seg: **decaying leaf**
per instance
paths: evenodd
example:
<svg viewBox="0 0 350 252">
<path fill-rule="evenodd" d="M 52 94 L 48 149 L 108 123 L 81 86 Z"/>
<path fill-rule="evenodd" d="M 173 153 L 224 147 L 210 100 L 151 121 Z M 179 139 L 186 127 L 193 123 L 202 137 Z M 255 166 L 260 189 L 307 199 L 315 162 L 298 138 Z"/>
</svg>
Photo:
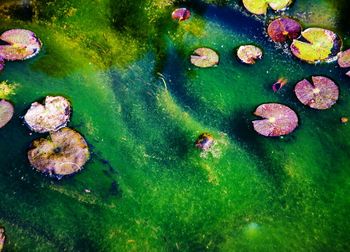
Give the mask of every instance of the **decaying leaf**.
<svg viewBox="0 0 350 252">
<path fill-rule="evenodd" d="M 208 133 L 204 133 L 200 135 L 196 141 L 195 144 L 196 147 L 204 151 L 208 151 L 210 149 L 214 142 L 214 139 L 212 135 Z"/>
<path fill-rule="evenodd" d="M 244 46 L 240 46 L 237 51 L 237 56 L 243 63 L 248 64 L 255 64 L 256 62 L 256 60 L 261 59 L 263 55 L 263 53 L 261 49 L 255 46 L 251 45 L 242 45 Z"/>
<path fill-rule="evenodd" d="M 38 54 L 42 46 L 41 42 L 32 31 L 21 29 L 12 29 L 14 30 L 9 30 L 3 33 L 0 37 L 1 40 L 7 43 L 6 45 L 0 45 L 0 55 L 3 59 L 11 61 L 18 60 L 24 60 L 33 57 Z"/>
<path fill-rule="evenodd" d="M 188 9 L 184 8 L 177 8 L 179 9 L 175 9 L 172 13 L 172 18 L 179 21 L 183 21 L 189 19 L 191 15 L 190 11 Z"/>
<path fill-rule="evenodd" d="M 90 156 L 87 143 L 83 137 L 77 132 L 69 128 L 63 128 L 55 132 L 51 132 L 49 137 L 47 139 L 43 138 L 36 140 L 32 143 L 32 147 L 28 152 L 28 158 L 31 165 L 39 171 L 54 176 L 62 176 L 72 174 L 80 170 L 85 163 L 86 163 Z"/>
<path fill-rule="evenodd" d="M 315 63 L 321 61 L 330 61 L 335 59 L 341 48 L 342 42 L 339 36 L 332 31 L 320 28 L 309 28 L 302 32 L 302 36 L 306 41 L 306 42 L 299 40 L 294 40 L 291 46 L 291 50 L 294 55 L 300 59 L 310 63 Z"/>
<path fill-rule="evenodd" d="M 281 104 L 273 103 L 269 103 L 267 104 L 263 104 L 258 107 L 254 113 L 255 115 L 264 118 L 260 120 L 253 120 L 253 126 L 255 131 L 262 135 L 269 137 L 275 137 L 289 134 L 289 133 L 293 132 L 298 125 L 298 119 L 297 115 L 293 110 L 286 106 Z"/>
<path fill-rule="evenodd" d="M 322 110 L 327 109 L 334 105 L 337 101 L 339 96 L 339 89 L 337 85 L 330 79 L 326 77 L 320 76 L 312 76 L 312 83 L 305 79 L 299 82 L 295 87 L 295 93 L 300 102 L 312 108 Z"/>
<path fill-rule="evenodd" d="M 246 9 L 250 12 L 254 14 L 258 14 L 258 15 L 262 14 L 266 14 L 267 10 L 269 6 L 274 10 L 277 10 L 275 11 L 286 9 L 292 2 L 292 0 L 243 0 L 243 3 Z"/>
<path fill-rule="evenodd" d="M 205 68 L 214 66 L 218 64 L 219 62 L 219 57 L 217 53 L 213 50 L 209 48 L 197 48 L 191 56 L 191 63 L 196 66 L 198 67 Z"/>
<path fill-rule="evenodd" d="M 290 18 L 278 18 L 271 22 L 268 27 L 268 34 L 273 41 L 278 42 L 284 42 L 288 39 L 292 40 L 297 38 L 300 36 L 302 28 L 300 24 L 296 21 Z"/>
<path fill-rule="evenodd" d="M 4 127 L 12 118 L 14 113 L 14 109 L 13 105 L 9 102 L 4 100 L 0 100 L 0 128 Z"/>
<path fill-rule="evenodd" d="M 24 120 L 31 130 L 39 133 L 43 133 L 52 131 L 56 131 L 61 128 L 65 127 L 70 118 L 71 110 L 70 104 L 68 100 L 61 96 L 51 97 L 53 96 L 47 96 L 43 105 L 37 102 L 32 103 L 30 108 L 24 116 Z"/>
<path fill-rule="evenodd" d="M 350 66 L 350 49 L 347 50 L 343 52 L 340 52 L 338 58 L 338 63 L 340 67 L 345 68 L 349 68 Z"/>
</svg>

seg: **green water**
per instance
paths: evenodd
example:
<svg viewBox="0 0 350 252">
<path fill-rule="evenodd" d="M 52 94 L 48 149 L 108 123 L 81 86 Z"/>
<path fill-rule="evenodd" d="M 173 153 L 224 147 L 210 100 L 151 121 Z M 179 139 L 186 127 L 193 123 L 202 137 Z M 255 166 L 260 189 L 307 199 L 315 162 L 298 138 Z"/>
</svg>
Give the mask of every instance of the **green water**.
<svg viewBox="0 0 350 252">
<path fill-rule="evenodd" d="M 308 251 L 349 251 L 350 175 L 350 126 L 339 122 L 341 116 L 350 116 L 350 80 L 336 64 L 308 65 L 297 60 L 282 47 L 278 47 L 268 39 L 264 31 L 268 20 L 279 14 L 269 13 L 267 18 L 257 18 L 243 10 L 240 1 L 186 1 L 68 0 L 32 1 L 31 8 L 11 7 L 12 0 L 0 0 L 1 32 L 14 27 L 32 29 L 41 39 L 45 47 L 37 57 L 27 61 L 8 63 L 0 78 L 16 84 L 15 93 L 6 98 L 14 102 L 16 113 L 13 120 L 0 131 L 0 226 L 5 226 L 7 238 L 4 251 Z M 63 95 L 72 102 L 73 115 L 69 126 L 78 130 L 89 142 L 92 158 L 79 174 L 56 181 L 33 170 L 26 159 L 26 153 L 32 140 L 42 135 L 31 133 L 23 124 L 22 117 L 33 101 L 41 100 L 47 95 Z M 347 13 L 349 6 L 345 1 L 317 1 L 297 0 L 285 14 L 299 18 L 304 27 L 317 26 L 332 29 L 342 36 L 345 49 L 350 46 Z M 258 105 L 267 102 L 278 102 L 288 105 L 298 113 L 301 126 L 292 134 L 280 139 L 268 139 L 258 135 L 252 129 L 253 112 Z M 323 75 L 333 78 L 340 88 L 340 98 L 338 104 L 326 111 L 316 111 L 300 105 L 292 91 L 296 82 L 312 75 Z M 189 56 L 199 45 L 214 48 L 220 53 L 220 66 L 210 69 L 197 69 L 189 63 Z M 264 59 L 253 66 L 243 66 L 233 56 L 234 49 L 245 43 L 257 44 L 264 49 Z M 203 155 L 192 145 L 201 132 L 211 132 L 218 142 L 210 153 Z M 180 24 L 169 19 L 174 6 L 187 6 L 193 11 L 191 19 Z M 280 93 L 274 94 L 270 85 L 283 75 L 289 82 Z"/>
</svg>

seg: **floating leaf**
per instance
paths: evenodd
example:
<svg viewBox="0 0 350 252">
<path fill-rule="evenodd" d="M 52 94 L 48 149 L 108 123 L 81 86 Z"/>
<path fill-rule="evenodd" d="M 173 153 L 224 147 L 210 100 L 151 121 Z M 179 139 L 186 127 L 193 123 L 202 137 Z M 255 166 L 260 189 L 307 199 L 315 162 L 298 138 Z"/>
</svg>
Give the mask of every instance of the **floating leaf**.
<svg viewBox="0 0 350 252">
<path fill-rule="evenodd" d="M 294 40 L 291 46 L 291 50 L 294 55 L 300 59 L 310 63 L 314 63 L 320 61 L 329 61 L 334 59 L 340 50 L 342 45 L 341 39 L 333 32 L 325 29 L 319 28 L 310 28 L 302 32 L 302 37 L 308 42 L 304 42 L 300 40 Z"/>
<path fill-rule="evenodd" d="M 343 68 L 347 68 L 350 67 L 350 49 L 347 50 L 343 52 L 339 53 L 338 62 L 339 66 Z"/>
<path fill-rule="evenodd" d="M 349 122 L 349 118 L 347 117 L 341 117 L 340 119 L 341 123 L 343 123 L 344 124 Z"/>
<path fill-rule="evenodd" d="M 273 103 L 269 103 L 267 104 L 263 104 L 258 107 L 254 113 L 257 116 L 264 118 L 265 119 L 257 120 L 253 121 L 253 124 L 255 131 L 262 135 L 269 137 L 274 137 L 279 136 L 286 135 L 294 131 L 298 124 L 298 118 L 296 114 L 293 110 L 286 106 L 281 104 Z"/>
<path fill-rule="evenodd" d="M 50 133 L 50 136 L 46 139 L 42 138 L 34 141 L 32 144 L 32 148 L 28 151 L 28 158 L 31 165 L 41 172 L 55 176 L 62 176 L 72 174 L 80 170 L 85 163 L 86 163 L 90 156 L 87 143 L 83 137 L 77 132 L 69 128 L 63 128 L 58 131 Z"/>
<path fill-rule="evenodd" d="M 312 108 L 321 110 L 330 108 L 331 106 L 335 104 L 338 99 L 339 95 L 339 91 L 338 87 L 331 79 L 321 76 L 312 76 L 312 83 L 305 79 L 299 82 L 295 87 L 295 91 L 296 95 L 300 102 Z"/>
<path fill-rule="evenodd" d="M 53 96 L 47 96 L 44 105 L 37 102 L 32 103 L 31 107 L 27 112 L 24 117 L 26 123 L 30 128 L 31 130 L 39 133 L 43 133 L 52 131 L 56 131 L 61 128 L 66 126 L 68 121 L 70 117 L 71 111 L 70 104 L 68 100 L 61 96 L 51 97 Z"/>
<path fill-rule="evenodd" d="M 266 14 L 267 10 L 269 6 L 274 10 L 282 10 L 288 7 L 292 2 L 292 0 L 243 0 L 243 3 L 246 9 L 250 12 L 254 14 L 258 14 L 258 15 L 262 14 Z"/>
<path fill-rule="evenodd" d="M 176 20 L 182 21 L 186 20 L 190 18 L 191 14 L 189 10 L 185 8 L 177 8 L 179 9 L 175 9 L 172 13 L 172 18 Z"/>
<path fill-rule="evenodd" d="M 199 67 L 204 68 L 211 67 L 217 65 L 219 61 L 219 57 L 217 53 L 213 50 L 209 48 L 199 48 L 194 51 L 193 55 L 191 55 L 191 63 L 196 66 Z"/>
<path fill-rule="evenodd" d="M 288 18 L 279 18 L 273 21 L 272 21 L 268 27 L 268 34 L 273 41 L 278 42 L 284 42 L 288 39 L 292 40 L 297 38 L 300 36 L 302 28 L 300 24 L 296 21 L 292 19 Z"/>
<path fill-rule="evenodd" d="M 14 61 L 15 60 L 24 60 L 33 57 L 38 54 L 41 48 L 42 44 L 40 40 L 36 36 L 34 33 L 28 30 L 20 29 L 12 29 L 14 30 L 9 30 L 3 33 L 0 37 L 1 40 L 8 43 L 8 45 L 0 45 L 0 56 L 6 60 Z"/>
<path fill-rule="evenodd" d="M 245 46 L 240 46 L 237 51 L 237 55 L 238 57 L 243 63 L 248 64 L 255 64 L 256 62 L 256 60 L 261 59 L 263 54 L 261 49 L 255 46 L 251 45 L 243 45 Z"/>
<path fill-rule="evenodd" d="M 214 139 L 212 135 L 208 133 L 204 133 L 200 135 L 196 141 L 195 144 L 196 147 L 204 151 L 208 151 L 210 149 L 214 142 Z"/>
<path fill-rule="evenodd" d="M 4 228 L 0 227 L 0 252 L 3 250 L 4 245 L 6 237 L 5 236 L 5 232 Z"/>
<path fill-rule="evenodd" d="M 0 128 L 4 127 L 12 118 L 14 113 L 14 108 L 12 104 L 7 101 L 3 100 L 0 100 Z"/>
<path fill-rule="evenodd" d="M 346 74 L 346 75 L 350 77 L 350 72 L 349 70 Z"/>
</svg>

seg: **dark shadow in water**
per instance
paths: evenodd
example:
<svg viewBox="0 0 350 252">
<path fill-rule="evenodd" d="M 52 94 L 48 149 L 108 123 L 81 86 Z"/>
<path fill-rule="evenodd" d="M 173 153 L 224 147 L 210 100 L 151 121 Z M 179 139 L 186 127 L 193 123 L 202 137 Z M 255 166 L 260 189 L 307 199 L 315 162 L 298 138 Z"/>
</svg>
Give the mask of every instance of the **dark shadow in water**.
<svg viewBox="0 0 350 252">
<path fill-rule="evenodd" d="M 18 1 L 6 2 L 3 4 L 0 3 L 0 15 L 2 14 L 7 16 L 8 15 L 12 17 L 13 18 L 24 21 L 32 21 L 33 16 L 34 15 L 33 8 L 33 7 L 30 0 L 21 0 L 23 1 Z"/>
<path fill-rule="evenodd" d="M 337 8 L 340 12 L 340 14 L 338 18 L 338 26 L 339 30 L 349 36 L 350 36 L 350 29 L 349 31 L 350 24 L 350 20 L 349 16 L 350 10 L 350 5 L 349 0 L 333 0 L 335 3 L 337 7 Z"/>
</svg>

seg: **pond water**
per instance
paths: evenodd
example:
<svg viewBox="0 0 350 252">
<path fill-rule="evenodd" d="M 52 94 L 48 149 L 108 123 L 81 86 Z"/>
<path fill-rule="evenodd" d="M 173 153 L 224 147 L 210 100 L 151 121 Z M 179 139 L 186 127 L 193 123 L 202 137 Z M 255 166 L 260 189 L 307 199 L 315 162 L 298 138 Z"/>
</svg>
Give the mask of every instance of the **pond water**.
<svg viewBox="0 0 350 252">
<path fill-rule="evenodd" d="M 0 0 L 0 32 L 17 27 L 34 31 L 45 45 L 39 55 L 27 61 L 7 63 L 0 79 L 13 85 L 14 92 L 5 98 L 15 105 L 15 117 L 0 132 L 0 225 L 6 229 L 5 251 L 285 251 L 349 251 L 350 211 L 350 125 L 340 123 L 341 116 L 350 117 L 350 79 L 336 62 L 316 65 L 303 63 L 290 54 L 287 44 L 275 44 L 266 35 L 267 24 L 275 17 L 285 15 L 296 18 L 305 27 L 321 27 L 331 29 L 342 37 L 344 49 L 350 47 L 350 35 L 348 13 L 350 5 L 346 0 L 296 0 L 285 13 L 270 12 L 265 16 L 256 16 L 246 11 L 240 0 L 175 1 L 171 0 L 34 0 L 30 1 Z M 43 100 L 46 95 L 62 95 L 69 99 L 74 110 L 69 126 L 80 132 L 89 143 L 91 158 L 80 173 L 58 180 L 43 175 L 31 168 L 26 156 L 31 142 L 43 135 L 32 133 L 23 125 L 23 116 L 32 102 Z M 257 106 L 269 102 L 277 102 L 290 106 L 298 115 L 301 124 L 293 134 L 279 138 L 266 138 L 254 132 L 251 121 L 257 118 L 252 114 Z M 301 104 L 292 90 L 297 82 L 313 75 L 322 75 L 332 78 L 340 88 L 340 100 L 329 110 L 317 111 Z M 219 66 L 208 69 L 199 69 L 190 64 L 189 57 L 197 47 L 211 47 L 220 54 Z M 264 50 L 264 58 L 252 66 L 242 65 L 234 56 L 235 49 L 244 44 L 256 44 Z M 195 140 L 202 132 L 210 132 L 217 141 L 212 150 L 204 155 L 194 147 Z M 188 21 L 179 23 L 171 19 L 171 12 L 178 6 L 190 8 L 192 15 Z M 280 76 L 288 79 L 287 85 L 277 94 L 270 87 Z"/>
</svg>

